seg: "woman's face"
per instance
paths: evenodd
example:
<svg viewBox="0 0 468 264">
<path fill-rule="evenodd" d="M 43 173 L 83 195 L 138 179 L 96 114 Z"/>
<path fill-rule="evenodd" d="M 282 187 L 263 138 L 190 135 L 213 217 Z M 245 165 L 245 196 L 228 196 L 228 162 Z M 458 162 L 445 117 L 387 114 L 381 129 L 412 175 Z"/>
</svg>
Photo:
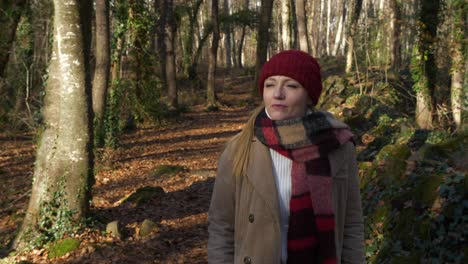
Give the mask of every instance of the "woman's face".
<svg viewBox="0 0 468 264">
<path fill-rule="evenodd" d="M 307 92 L 301 84 L 292 78 L 285 76 L 270 76 L 264 81 L 263 100 L 268 113 L 272 120 L 284 120 L 304 116 L 307 110 L 307 104 L 311 102 Z"/>
</svg>

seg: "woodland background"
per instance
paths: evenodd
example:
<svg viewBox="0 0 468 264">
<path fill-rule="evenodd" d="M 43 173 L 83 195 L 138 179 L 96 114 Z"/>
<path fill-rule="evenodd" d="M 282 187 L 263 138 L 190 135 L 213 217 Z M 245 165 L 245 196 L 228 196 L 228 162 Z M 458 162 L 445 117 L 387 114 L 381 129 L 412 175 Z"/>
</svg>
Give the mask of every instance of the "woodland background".
<svg viewBox="0 0 468 264">
<path fill-rule="evenodd" d="M 249 113 L 261 101 L 256 94 L 256 76 L 263 63 L 273 54 L 285 49 L 301 49 L 318 58 L 322 67 L 324 90 L 318 107 L 329 111 L 350 125 L 356 136 L 366 232 L 366 255 L 368 263 L 465 263 L 467 258 L 468 216 L 468 133 L 467 3 L 462 0 L 278 0 L 274 1 L 258 0 L 81 0 L 1 0 L 0 5 L 0 184 L 0 263 L 206 263 L 207 212 L 216 170 L 216 161 L 226 141 L 240 130 Z"/>
</svg>

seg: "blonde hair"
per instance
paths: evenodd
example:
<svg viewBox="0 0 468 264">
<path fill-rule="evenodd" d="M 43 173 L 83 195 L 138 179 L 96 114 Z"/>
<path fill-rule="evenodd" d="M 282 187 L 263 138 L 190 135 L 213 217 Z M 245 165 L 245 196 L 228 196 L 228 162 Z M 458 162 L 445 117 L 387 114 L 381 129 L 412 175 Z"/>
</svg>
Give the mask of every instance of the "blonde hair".
<svg viewBox="0 0 468 264">
<path fill-rule="evenodd" d="M 253 110 L 247 122 L 244 126 L 241 132 L 236 136 L 235 140 L 236 140 L 234 148 L 233 163 L 233 172 L 236 177 L 241 177 L 245 175 L 247 171 L 250 153 L 251 144 L 254 136 L 254 130 L 255 120 L 257 116 L 262 110 L 264 107 L 263 103 L 260 106 Z"/>
</svg>

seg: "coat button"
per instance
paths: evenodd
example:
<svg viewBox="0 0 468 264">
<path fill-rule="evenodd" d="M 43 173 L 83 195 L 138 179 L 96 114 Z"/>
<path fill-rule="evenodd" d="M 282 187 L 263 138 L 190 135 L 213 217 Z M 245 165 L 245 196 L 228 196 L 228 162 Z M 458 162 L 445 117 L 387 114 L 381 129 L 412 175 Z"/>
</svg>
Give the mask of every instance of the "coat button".
<svg viewBox="0 0 468 264">
<path fill-rule="evenodd" d="M 251 258 L 247 256 L 243 258 L 245 259 L 243 260 L 244 264 L 251 264 Z"/>
<path fill-rule="evenodd" d="M 254 221 L 254 215 L 252 214 L 250 214 L 248 218 L 250 223 L 253 223 Z"/>
</svg>

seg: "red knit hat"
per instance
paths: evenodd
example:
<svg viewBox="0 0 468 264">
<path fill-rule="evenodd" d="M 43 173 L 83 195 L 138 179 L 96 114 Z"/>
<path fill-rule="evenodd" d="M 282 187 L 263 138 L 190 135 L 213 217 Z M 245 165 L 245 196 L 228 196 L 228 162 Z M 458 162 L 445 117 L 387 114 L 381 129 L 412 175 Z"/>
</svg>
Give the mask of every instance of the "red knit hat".
<svg viewBox="0 0 468 264">
<path fill-rule="evenodd" d="M 271 57 L 269 61 L 264 64 L 259 79 L 258 86 L 260 95 L 263 95 L 264 82 L 268 77 L 276 75 L 287 76 L 299 82 L 305 89 L 312 100 L 313 104 L 316 105 L 319 99 L 322 89 L 322 84 L 321 80 L 320 67 L 317 61 L 307 53 L 299 50 L 286 50 L 288 51 L 283 51 Z"/>
</svg>

